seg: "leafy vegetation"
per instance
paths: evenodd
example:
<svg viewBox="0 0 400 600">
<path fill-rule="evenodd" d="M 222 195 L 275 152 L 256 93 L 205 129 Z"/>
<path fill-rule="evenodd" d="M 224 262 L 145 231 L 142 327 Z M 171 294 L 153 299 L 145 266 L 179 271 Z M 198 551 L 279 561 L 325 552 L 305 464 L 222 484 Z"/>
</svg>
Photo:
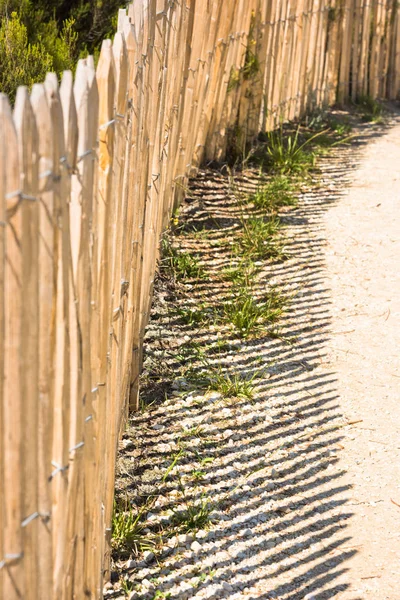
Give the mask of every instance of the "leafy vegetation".
<svg viewBox="0 0 400 600">
<path fill-rule="evenodd" d="M 14 100 L 17 86 L 22 85 L 30 86 L 35 82 L 43 80 L 46 72 L 54 71 L 59 75 L 65 70 L 74 68 L 79 57 L 91 53 L 98 54 L 101 41 L 115 32 L 118 8 L 127 4 L 122 0 L 0 0 L 0 91 L 9 95 L 10 99 Z"/>
<path fill-rule="evenodd" d="M 294 193 L 295 189 L 294 182 L 285 175 L 277 175 L 268 182 L 259 185 L 255 194 L 250 197 L 251 202 L 259 209 L 265 210 L 269 212 L 275 212 L 280 208 L 284 206 L 295 206 L 297 203 L 297 199 Z"/>
<path fill-rule="evenodd" d="M 223 319 L 233 325 L 241 337 L 245 338 L 261 334 L 265 332 L 267 325 L 276 322 L 282 314 L 286 301 L 285 297 L 275 289 L 272 289 L 268 292 L 264 294 L 262 298 L 257 299 L 251 294 L 251 290 L 245 288 L 238 291 L 238 294 L 234 296 L 232 300 L 224 303 L 223 308 Z"/>
<path fill-rule="evenodd" d="M 211 382 L 209 388 L 211 390 L 217 391 L 221 393 L 223 398 L 242 398 L 252 400 L 254 396 L 254 391 L 255 387 L 253 383 L 255 375 L 250 378 L 246 378 L 237 373 L 230 374 L 223 371 L 220 367 L 218 371 L 211 376 Z"/>
<path fill-rule="evenodd" d="M 363 95 L 358 97 L 355 103 L 358 110 L 363 120 L 367 122 L 373 122 L 378 123 L 382 121 L 384 114 L 384 108 L 382 104 L 377 100 L 367 95 Z"/>
<path fill-rule="evenodd" d="M 282 226 L 280 219 L 275 215 L 268 218 L 252 217 L 248 219 L 243 219 L 243 230 L 236 247 L 235 247 L 238 254 L 254 260 L 276 259 L 281 259 L 285 257 L 284 248 L 284 238 L 279 234 Z"/>
<path fill-rule="evenodd" d="M 174 511 L 172 518 L 172 524 L 178 528 L 181 533 L 185 533 L 194 532 L 205 528 L 210 524 L 211 520 L 210 516 L 212 512 L 213 508 L 209 501 L 207 499 L 203 499 L 199 502 L 189 502 L 187 505 L 185 510 L 181 511 Z"/>
<path fill-rule="evenodd" d="M 150 550 L 154 547 L 154 543 L 144 531 L 145 525 L 143 521 L 144 508 L 136 514 L 127 501 L 125 505 L 121 504 L 115 503 L 112 525 L 112 546 L 120 555 L 126 557 L 130 555 L 137 556 L 143 551 Z"/>
<path fill-rule="evenodd" d="M 168 238 L 164 237 L 162 244 L 162 259 L 160 269 L 163 274 L 177 280 L 182 280 L 187 278 L 194 279 L 201 279 L 205 278 L 205 273 L 203 268 L 199 263 L 198 258 L 192 254 L 187 252 L 181 251 L 171 244 Z"/>
</svg>

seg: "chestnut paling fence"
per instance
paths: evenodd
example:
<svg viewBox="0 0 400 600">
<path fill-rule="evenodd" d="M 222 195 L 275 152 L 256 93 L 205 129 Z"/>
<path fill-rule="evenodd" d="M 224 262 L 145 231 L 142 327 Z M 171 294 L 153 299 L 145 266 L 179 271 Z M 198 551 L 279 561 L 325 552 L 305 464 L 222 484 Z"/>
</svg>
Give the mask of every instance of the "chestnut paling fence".
<svg viewBox="0 0 400 600">
<path fill-rule="evenodd" d="M 109 567 L 115 462 L 119 435 L 129 406 L 136 408 L 144 327 L 147 323 L 161 234 L 184 193 L 188 178 L 204 159 L 221 159 L 234 138 L 242 144 L 261 130 L 271 129 L 283 119 L 293 119 L 308 110 L 364 95 L 395 98 L 400 90 L 400 11 L 395 0 L 138 0 L 120 12 L 116 38 L 104 41 L 96 70 L 92 57 L 79 61 L 74 80 L 70 71 L 63 74 L 60 86 L 54 73 L 47 76 L 45 83 L 19 89 L 13 113 L 6 96 L 0 94 L 0 517 L 0 598 L 34 600 L 101 598 L 103 578 Z"/>
</svg>

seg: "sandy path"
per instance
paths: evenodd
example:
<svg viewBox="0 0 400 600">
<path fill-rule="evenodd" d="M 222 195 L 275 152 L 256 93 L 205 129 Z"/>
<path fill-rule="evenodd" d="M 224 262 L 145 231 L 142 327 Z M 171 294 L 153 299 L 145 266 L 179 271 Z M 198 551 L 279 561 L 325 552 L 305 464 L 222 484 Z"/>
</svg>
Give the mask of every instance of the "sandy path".
<svg viewBox="0 0 400 600">
<path fill-rule="evenodd" d="M 351 545 L 357 551 L 345 566 L 351 570 L 345 577 L 352 586 L 340 598 L 379 600 L 396 600 L 400 598 L 400 120 L 396 121 L 388 133 L 367 145 L 351 186 L 342 198 L 324 216 L 327 243 L 325 255 L 327 280 L 333 301 L 331 332 L 328 343 L 327 368 L 336 371 L 340 407 L 349 421 L 361 421 L 344 434 L 340 465 L 347 471 L 342 480 L 352 487 L 347 496 L 347 507 L 351 506 L 353 515 L 347 522 L 346 534 L 352 537 Z"/>
</svg>

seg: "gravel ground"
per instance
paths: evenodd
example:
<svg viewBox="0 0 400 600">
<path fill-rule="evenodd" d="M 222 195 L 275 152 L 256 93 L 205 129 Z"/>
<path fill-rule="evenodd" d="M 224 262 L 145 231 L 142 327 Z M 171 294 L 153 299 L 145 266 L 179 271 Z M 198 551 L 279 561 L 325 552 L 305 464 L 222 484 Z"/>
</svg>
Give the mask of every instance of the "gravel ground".
<svg viewBox="0 0 400 600">
<path fill-rule="evenodd" d="M 156 544 L 137 556 L 114 552 L 113 582 L 105 586 L 105 597 L 139 599 L 172 598 L 318 600 L 336 598 L 396 600 L 400 595 L 368 595 L 368 588 L 355 590 L 349 566 L 359 551 L 351 523 L 357 509 L 348 462 L 358 457 L 342 460 L 343 449 L 362 417 L 342 408 L 339 391 L 342 387 L 336 363 L 330 359 L 335 305 L 326 273 L 326 219 L 330 210 L 340 204 L 362 162 L 367 148 L 390 134 L 392 122 L 384 126 L 358 125 L 356 141 L 349 146 L 338 146 L 319 159 L 314 181 L 302 188 L 297 208 L 283 209 L 288 259 L 280 263 L 263 263 L 257 285 L 259 291 L 276 285 L 291 300 L 276 329 L 253 340 L 238 339 L 232 330 L 220 328 L 210 321 L 200 326 L 183 325 L 176 312 L 176 306 L 195 306 L 229 294 L 225 285 L 212 276 L 198 284 L 183 282 L 175 289 L 163 277 L 158 279 L 151 321 L 147 331 L 142 411 L 131 419 L 121 441 L 116 494 L 142 513 L 142 536 Z M 229 253 L 221 240 L 229 240 L 235 228 L 235 207 L 232 203 L 232 182 L 227 171 L 205 169 L 193 180 L 180 222 L 184 224 L 175 239 L 182 249 L 195 249 L 204 265 L 212 271 L 229 265 Z M 192 377 L 184 358 L 177 362 L 189 345 L 206 362 L 204 367 L 252 378 L 256 387 L 254 399 L 224 397 L 217 391 L 207 391 Z M 249 170 L 236 176 L 237 189 L 250 191 L 256 188 L 258 172 Z M 199 517 L 193 531 L 184 531 L 181 517 L 191 508 Z"/>
</svg>

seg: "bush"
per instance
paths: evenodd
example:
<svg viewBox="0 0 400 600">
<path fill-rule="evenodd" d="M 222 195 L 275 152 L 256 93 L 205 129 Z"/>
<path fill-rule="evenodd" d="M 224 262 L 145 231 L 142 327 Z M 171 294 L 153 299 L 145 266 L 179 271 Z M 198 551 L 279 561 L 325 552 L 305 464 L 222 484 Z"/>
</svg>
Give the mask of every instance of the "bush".
<svg viewBox="0 0 400 600">
<path fill-rule="evenodd" d="M 59 75 L 66 69 L 74 70 L 78 57 L 92 53 L 97 56 L 103 39 L 115 34 L 118 8 L 128 3 L 122 0 L 0 0 L 0 91 L 8 94 L 11 100 L 15 99 L 16 88 L 20 85 L 31 85 L 44 79 L 46 72 L 54 71 Z"/>
<path fill-rule="evenodd" d="M 44 80 L 46 73 L 53 70 L 53 59 L 42 44 L 33 44 L 29 43 L 28 38 L 27 29 L 20 19 L 17 13 L 13 12 L 10 18 L 3 20 L 0 29 L 0 90 L 9 95 L 12 102 L 15 98 L 16 88 L 20 85 L 26 85 L 30 86 L 37 81 Z"/>
</svg>

